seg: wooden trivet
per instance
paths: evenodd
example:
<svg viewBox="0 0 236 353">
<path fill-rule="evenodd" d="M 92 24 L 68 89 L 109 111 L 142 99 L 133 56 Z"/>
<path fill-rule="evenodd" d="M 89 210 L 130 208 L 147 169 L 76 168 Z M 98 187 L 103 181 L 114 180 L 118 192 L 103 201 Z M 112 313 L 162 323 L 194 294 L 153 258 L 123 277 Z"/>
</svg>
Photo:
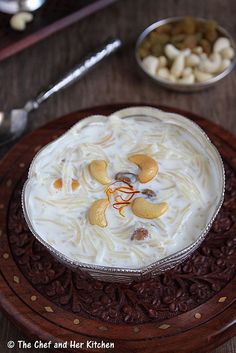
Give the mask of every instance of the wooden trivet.
<svg viewBox="0 0 236 353">
<path fill-rule="evenodd" d="M 203 128 L 219 150 L 223 158 L 226 172 L 226 191 L 224 204 L 208 236 L 199 249 L 184 263 L 156 278 L 128 285 L 102 282 L 90 278 L 82 274 L 74 273 L 56 260 L 45 249 L 31 234 L 23 218 L 21 206 L 21 191 L 32 158 L 41 147 L 59 136 L 80 119 L 88 115 L 97 114 L 108 115 L 114 111 L 123 108 L 128 105 L 113 105 L 89 109 L 68 115 L 53 122 L 25 137 L 15 145 L 0 164 L 0 305 L 3 312 L 30 338 L 56 342 L 73 341 L 84 343 L 84 347 L 80 348 L 80 352 L 151 353 L 188 353 L 207 352 L 221 344 L 235 334 L 236 307 L 235 303 L 236 283 L 235 279 L 236 265 L 236 138 L 218 126 L 207 120 L 187 112 L 165 107 L 159 108 L 188 116 Z M 91 348 L 84 350 L 88 341 L 104 342 L 109 344 L 114 343 L 114 347 L 101 349 Z M 67 348 L 71 352 L 77 349 Z"/>
</svg>

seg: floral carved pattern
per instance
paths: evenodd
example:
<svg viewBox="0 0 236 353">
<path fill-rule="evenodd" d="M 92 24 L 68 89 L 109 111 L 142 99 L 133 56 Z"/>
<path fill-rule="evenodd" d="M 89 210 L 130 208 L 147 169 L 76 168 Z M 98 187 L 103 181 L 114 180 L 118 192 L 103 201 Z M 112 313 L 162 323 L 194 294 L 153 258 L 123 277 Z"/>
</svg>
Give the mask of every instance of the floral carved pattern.
<svg viewBox="0 0 236 353">
<path fill-rule="evenodd" d="M 11 249 L 17 265 L 30 283 L 43 295 L 53 303 L 73 313 L 78 313 L 82 316 L 101 319 L 105 321 L 121 323 L 139 323 L 164 320 L 190 310 L 206 301 L 222 289 L 233 277 L 236 273 L 236 175 L 229 165 L 225 162 L 226 180 L 226 191 L 224 204 L 212 227 L 210 233 L 197 251 L 185 262 L 171 270 L 152 279 L 128 285 L 102 282 L 92 279 L 81 273 L 74 273 L 59 262 L 36 240 L 29 230 L 24 220 L 20 202 L 22 183 L 19 184 L 15 190 L 10 204 L 8 224 L 8 232 Z"/>
</svg>

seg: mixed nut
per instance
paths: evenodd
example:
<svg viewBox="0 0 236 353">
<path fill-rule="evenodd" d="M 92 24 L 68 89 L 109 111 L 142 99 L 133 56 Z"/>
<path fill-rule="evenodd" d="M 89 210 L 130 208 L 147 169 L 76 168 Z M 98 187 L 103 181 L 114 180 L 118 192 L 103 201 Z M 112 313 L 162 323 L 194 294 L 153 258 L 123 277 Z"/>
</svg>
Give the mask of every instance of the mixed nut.
<svg viewBox="0 0 236 353">
<path fill-rule="evenodd" d="M 142 65 L 145 70 L 154 77 L 181 84 L 192 84 L 196 82 L 202 82 L 206 81 L 222 72 L 230 66 L 231 62 L 235 55 L 234 50 L 229 39 L 220 34 L 217 23 L 211 20 L 207 21 L 198 20 L 192 17 L 185 17 L 183 20 L 162 25 L 150 32 L 140 45 L 138 53 L 142 61 Z"/>
</svg>

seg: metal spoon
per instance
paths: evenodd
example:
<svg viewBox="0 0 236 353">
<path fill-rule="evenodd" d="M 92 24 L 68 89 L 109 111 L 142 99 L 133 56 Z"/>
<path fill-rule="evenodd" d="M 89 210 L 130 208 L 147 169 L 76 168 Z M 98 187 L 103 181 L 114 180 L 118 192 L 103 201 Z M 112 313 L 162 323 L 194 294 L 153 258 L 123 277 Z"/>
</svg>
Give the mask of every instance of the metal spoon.
<svg viewBox="0 0 236 353">
<path fill-rule="evenodd" d="M 47 90 L 40 93 L 35 99 L 28 101 L 22 109 L 14 109 L 8 112 L 0 112 L 0 146 L 1 146 L 18 137 L 23 133 L 26 128 L 28 119 L 28 113 L 38 108 L 40 104 L 57 92 L 71 85 L 72 84 L 84 75 L 97 64 L 112 53 L 116 51 L 121 45 L 120 39 L 112 39 L 104 44 L 104 45 L 93 53 L 89 55 L 83 60 L 73 69 L 65 75 L 54 84 L 50 86 Z"/>
</svg>

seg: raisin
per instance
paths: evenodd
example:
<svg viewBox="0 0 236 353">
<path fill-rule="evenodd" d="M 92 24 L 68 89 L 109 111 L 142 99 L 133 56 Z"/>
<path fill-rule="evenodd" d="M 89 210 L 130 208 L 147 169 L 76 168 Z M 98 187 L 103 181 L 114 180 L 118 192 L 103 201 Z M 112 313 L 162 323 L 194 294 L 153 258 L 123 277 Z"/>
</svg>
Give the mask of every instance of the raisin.
<svg viewBox="0 0 236 353">
<path fill-rule="evenodd" d="M 146 195 L 148 198 L 152 198 L 156 196 L 156 194 L 153 190 L 149 189 L 144 189 L 143 191 L 142 189 L 142 194 Z"/>
<path fill-rule="evenodd" d="M 131 237 L 131 240 L 143 240 L 148 237 L 148 230 L 144 228 L 137 228 L 133 233 Z"/>
<path fill-rule="evenodd" d="M 129 183 L 133 182 L 133 183 L 137 181 L 137 175 L 133 173 L 127 172 L 120 172 L 115 175 L 115 180 L 119 181 L 123 181 Z"/>
</svg>

